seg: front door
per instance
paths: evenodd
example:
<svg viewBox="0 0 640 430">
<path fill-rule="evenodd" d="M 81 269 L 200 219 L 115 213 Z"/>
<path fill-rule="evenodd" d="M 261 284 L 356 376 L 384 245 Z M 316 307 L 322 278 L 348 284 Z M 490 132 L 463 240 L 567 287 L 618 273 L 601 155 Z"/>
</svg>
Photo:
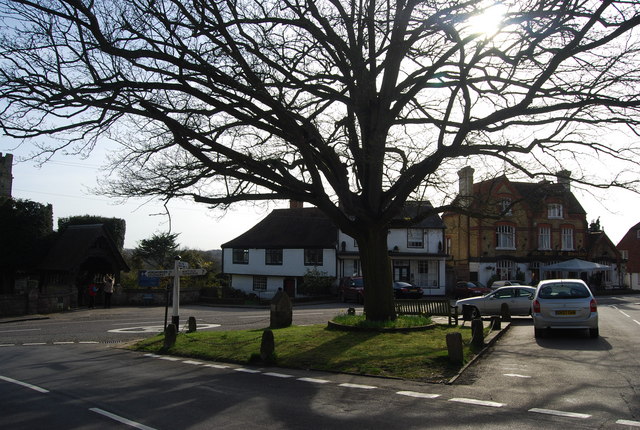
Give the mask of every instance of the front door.
<svg viewBox="0 0 640 430">
<path fill-rule="evenodd" d="M 295 283 L 295 278 L 285 278 L 283 282 L 283 288 L 287 295 L 291 298 L 295 297 L 295 287 L 296 281 Z"/>
<path fill-rule="evenodd" d="M 410 266 L 408 262 L 402 261 L 394 261 L 394 266 L 393 271 L 394 269 L 393 280 L 395 281 L 406 282 L 410 282 Z"/>
</svg>

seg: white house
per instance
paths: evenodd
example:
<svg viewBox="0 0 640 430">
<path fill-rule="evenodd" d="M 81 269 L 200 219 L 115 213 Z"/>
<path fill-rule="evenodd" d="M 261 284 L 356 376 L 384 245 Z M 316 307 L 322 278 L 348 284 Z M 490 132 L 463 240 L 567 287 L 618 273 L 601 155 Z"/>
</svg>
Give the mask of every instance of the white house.
<svg viewBox="0 0 640 430">
<path fill-rule="evenodd" d="M 290 209 L 276 209 L 251 229 L 234 239 L 222 245 L 223 257 L 223 273 L 231 275 L 231 287 L 245 292 L 258 294 L 261 298 L 271 298 L 280 287 L 291 297 L 303 295 L 300 288 L 305 274 L 312 270 L 336 279 L 347 276 L 361 275 L 357 244 L 354 239 L 343 233 L 316 207 L 303 208 L 300 204 L 293 204 Z M 399 220 L 391 226 L 388 240 L 389 252 L 393 266 L 394 280 L 410 282 L 423 287 L 426 295 L 445 295 L 445 255 L 443 251 L 444 225 L 437 213 L 422 218 L 417 215 L 432 207 L 427 203 L 414 202 L 408 204 Z"/>
</svg>

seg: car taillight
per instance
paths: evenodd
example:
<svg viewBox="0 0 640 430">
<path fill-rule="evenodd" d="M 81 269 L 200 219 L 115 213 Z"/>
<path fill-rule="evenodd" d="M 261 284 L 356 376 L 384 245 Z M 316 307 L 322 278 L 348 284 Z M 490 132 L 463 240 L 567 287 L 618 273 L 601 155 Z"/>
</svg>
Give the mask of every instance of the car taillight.
<svg viewBox="0 0 640 430">
<path fill-rule="evenodd" d="M 533 303 L 533 312 L 535 313 L 539 313 L 541 312 L 541 308 L 540 303 L 538 300 L 534 300 Z"/>
<path fill-rule="evenodd" d="M 595 299 L 591 299 L 590 306 L 590 312 L 595 313 L 593 312 L 597 312 L 597 304 Z"/>
</svg>

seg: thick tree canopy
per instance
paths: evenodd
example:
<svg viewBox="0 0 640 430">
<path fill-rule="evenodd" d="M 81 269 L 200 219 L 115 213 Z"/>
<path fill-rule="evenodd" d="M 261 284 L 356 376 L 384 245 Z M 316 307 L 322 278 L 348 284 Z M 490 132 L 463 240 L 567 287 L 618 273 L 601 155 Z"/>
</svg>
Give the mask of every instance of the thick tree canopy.
<svg viewBox="0 0 640 430">
<path fill-rule="evenodd" d="M 639 119 L 638 81 L 640 4 L 632 1 L 559 0 L 454 1 L 450 0 L 55 0 L 0 0 L 3 34 L 0 43 L 1 124 L 4 132 L 14 137 L 66 136 L 67 140 L 46 150 L 90 151 L 102 136 L 120 142 L 124 149 L 113 153 L 114 179 L 107 188 L 111 195 L 176 197 L 187 196 L 214 206 L 249 200 L 294 199 L 317 205 L 360 243 L 360 249 L 376 249 L 361 259 L 368 283 L 368 311 L 376 318 L 390 315 L 390 270 L 374 268 L 385 266 L 386 226 L 408 198 L 432 199 L 433 192 L 447 185 L 447 173 L 466 162 L 496 160 L 529 175 L 553 175 L 563 167 L 573 171 L 578 181 L 634 187 L 637 176 L 626 175 L 638 153 L 636 147 L 620 139 L 605 139 L 612 129 L 625 127 L 635 137 Z M 611 177 L 590 178 L 580 166 L 591 160 L 623 163 Z M 387 301 L 385 309 L 372 307 Z"/>
<path fill-rule="evenodd" d="M 58 219 L 58 231 L 61 232 L 69 226 L 72 225 L 104 224 L 119 249 L 122 250 L 124 246 L 125 235 L 126 231 L 126 220 L 118 218 L 113 218 L 91 215 L 80 215 L 78 216 L 71 216 Z"/>
</svg>

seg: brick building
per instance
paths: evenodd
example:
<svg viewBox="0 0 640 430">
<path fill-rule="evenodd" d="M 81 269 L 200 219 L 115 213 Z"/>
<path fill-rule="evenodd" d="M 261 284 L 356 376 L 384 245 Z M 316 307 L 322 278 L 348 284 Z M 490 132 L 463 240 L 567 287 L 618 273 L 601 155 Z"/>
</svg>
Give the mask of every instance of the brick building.
<svg viewBox="0 0 640 430">
<path fill-rule="evenodd" d="M 615 247 L 595 223 L 589 227 L 585 211 L 571 190 L 570 173 L 566 171 L 558 172 L 558 182 L 545 181 L 534 183 L 512 181 L 503 176 L 475 183 L 473 177 L 474 171 L 470 166 L 459 171 L 459 194 L 456 202 L 465 209 L 464 213 L 445 213 L 442 218 L 447 227 L 446 236 L 447 253 L 451 255 L 449 267 L 455 280 L 471 280 L 488 284 L 497 279 L 516 279 L 530 283 L 540 279 L 540 267 L 546 265 L 575 258 L 595 261 L 612 267 L 605 273 L 598 273 L 591 281 L 599 285 L 609 285 L 618 284 L 618 266 L 621 258 Z M 576 277 L 585 277 L 585 274 L 571 274 Z M 546 278 L 562 275 L 551 273 Z"/>
</svg>

